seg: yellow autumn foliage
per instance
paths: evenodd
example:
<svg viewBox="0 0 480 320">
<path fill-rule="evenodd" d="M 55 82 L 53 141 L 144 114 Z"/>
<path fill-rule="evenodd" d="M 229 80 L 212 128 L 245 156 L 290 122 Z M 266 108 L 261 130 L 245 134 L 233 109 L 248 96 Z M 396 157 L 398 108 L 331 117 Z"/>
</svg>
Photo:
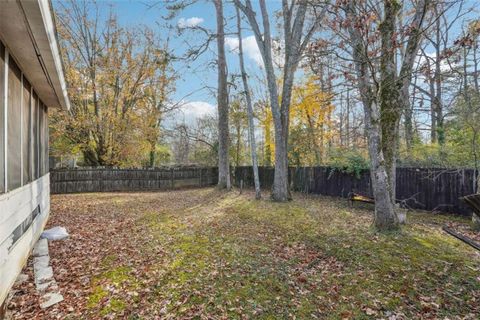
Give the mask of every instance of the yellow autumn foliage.
<svg viewBox="0 0 480 320">
<path fill-rule="evenodd" d="M 83 164 L 94 166 L 119 166 L 123 167 L 152 165 L 160 133 L 160 125 L 163 115 L 169 109 L 168 96 L 173 90 L 173 79 L 167 42 L 159 40 L 149 28 L 126 29 L 119 25 L 115 16 L 111 15 L 107 20 L 100 16 L 76 15 L 70 11 L 58 12 L 60 47 L 64 60 L 65 72 L 71 104 L 70 113 L 60 112 L 52 115 L 51 130 L 63 138 L 54 142 L 51 149 L 59 153 L 68 151 L 80 154 Z M 86 9 L 73 2 L 76 11 L 81 12 Z M 86 29 L 79 30 L 79 25 Z M 105 31 L 99 33 L 100 28 Z"/>
<path fill-rule="evenodd" d="M 299 84 L 294 87 L 290 112 L 290 163 L 297 165 L 316 165 L 321 164 L 325 155 L 325 149 L 331 142 L 335 134 L 335 128 L 333 124 L 332 115 L 335 107 L 332 103 L 333 96 L 331 93 L 321 91 L 317 79 L 310 75 L 304 82 Z"/>
</svg>

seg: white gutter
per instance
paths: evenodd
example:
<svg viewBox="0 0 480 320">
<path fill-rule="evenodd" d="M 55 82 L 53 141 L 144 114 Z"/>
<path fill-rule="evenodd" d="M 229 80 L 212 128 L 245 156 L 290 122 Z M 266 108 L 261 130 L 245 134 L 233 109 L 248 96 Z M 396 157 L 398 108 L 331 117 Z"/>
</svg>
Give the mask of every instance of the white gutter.
<svg viewBox="0 0 480 320">
<path fill-rule="evenodd" d="M 0 0 L 0 39 L 9 52 L 10 58 L 16 62 L 24 74 L 26 80 L 31 84 L 41 100 L 49 107 L 61 107 L 67 110 L 70 105 L 68 98 L 60 53 L 57 40 L 53 13 L 50 8 L 49 0 L 16 0 L 8 1 Z"/>
<path fill-rule="evenodd" d="M 70 102 L 68 96 L 66 83 L 64 78 L 63 67 L 58 45 L 56 36 L 55 27 L 53 23 L 53 18 L 51 12 L 50 4 L 49 0 L 38 0 L 38 2 L 46 31 L 50 46 L 59 80 L 66 109 L 70 111 Z"/>
</svg>

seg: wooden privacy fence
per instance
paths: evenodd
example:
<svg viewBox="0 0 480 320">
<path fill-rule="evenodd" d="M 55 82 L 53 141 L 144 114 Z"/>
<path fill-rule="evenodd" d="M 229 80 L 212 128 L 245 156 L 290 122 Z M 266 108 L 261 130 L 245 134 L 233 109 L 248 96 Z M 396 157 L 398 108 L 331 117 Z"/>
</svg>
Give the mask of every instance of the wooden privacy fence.
<svg viewBox="0 0 480 320">
<path fill-rule="evenodd" d="M 410 208 L 433 211 L 454 213 L 466 215 L 470 215 L 471 211 L 460 197 L 475 193 L 474 182 L 475 173 L 474 169 L 457 169 L 453 170 L 441 169 L 406 168 L 397 168 L 397 175 L 396 186 L 397 200 L 403 201 Z M 347 197 L 349 193 L 353 191 L 366 195 L 372 195 L 372 189 L 370 179 L 370 174 L 368 170 L 363 171 L 358 176 L 327 167 L 291 167 L 289 173 L 290 186 L 292 190 L 316 194 L 340 197 Z M 245 186 L 253 186 L 253 175 L 251 167 L 236 167 L 235 172 L 235 184 L 239 185 L 242 179 Z M 274 167 L 259 167 L 260 184 L 263 189 L 270 189 L 273 183 Z"/>
<path fill-rule="evenodd" d="M 158 190 L 164 190 L 185 187 L 199 187 L 215 185 L 218 180 L 218 169 L 214 167 L 202 168 L 178 167 L 174 168 L 134 169 L 92 168 L 68 169 L 55 169 L 50 172 L 50 184 L 51 193 L 57 194 L 64 193 L 95 192 Z M 459 198 L 474 193 L 474 179 L 475 173 L 473 169 L 465 169 L 451 170 L 441 169 L 397 168 L 397 199 L 402 201 L 411 208 L 433 211 L 448 212 L 466 215 L 471 215 L 471 210 Z M 358 176 L 327 167 L 291 167 L 289 173 L 289 177 L 291 189 L 297 191 L 346 198 L 351 191 L 367 195 L 372 195 L 369 170 L 362 171 Z M 253 176 L 251 167 L 238 167 L 234 169 L 235 184 L 238 186 L 243 179 L 244 186 L 253 186 Z M 260 182 L 263 189 L 270 189 L 273 182 L 274 168 L 268 167 L 259 167 Z"/>
<path fill-rule="evenodd" d="M 218 178 L 218 169 L 214 167 L 200 168 L 179 167 L 177 168 L 133 169 L 94 168 L 68 169 L 55 169 L 50 172 L 50 185 L 51 193 L 57 194 L 68 193 L 91 192 L 130 191 L 161 190 L 171 189 L 185 187 L 200 187 L 213 185 L 217 184 Z"/>
</svg>

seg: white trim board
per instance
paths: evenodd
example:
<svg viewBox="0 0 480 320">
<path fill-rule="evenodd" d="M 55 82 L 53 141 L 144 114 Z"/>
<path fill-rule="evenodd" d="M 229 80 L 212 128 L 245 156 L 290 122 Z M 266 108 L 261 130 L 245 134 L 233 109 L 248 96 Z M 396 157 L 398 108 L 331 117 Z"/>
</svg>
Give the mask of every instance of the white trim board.
<svg viewBox="0 0 480 320">
<path fill-rule="evenodd" d="M 8 84 L 9 78 L 8 80 L 9 66 L 9 53 L 5 45 L 4 71 L 4 189 L 6 193 L 8 190 L 8 173 L 7 169 L 8 157 L 8 142 L 7 138 L 8 134 L 8 128 L 7 124 L 8 118 Z"/>
<path fill-rule="evenodd" d="M 0 249 L 0 305 L 2 304 L 12 286 L 27 260 L 32 248 L 38 239 L 48 219 L 50 207 L 49 190 L 49 173 L 33 182 L 6 194 L 0 196 L 1 219 L 0 240 L 6 247 Z M 29 227 L 13 245 L 9 245 L 8 240 L 12 233 L 25 218 L 31 213 L 30 209 L 34 210 L 38 206 L 40 206 L 40 213 L 31 223 Z"/>
</svg>

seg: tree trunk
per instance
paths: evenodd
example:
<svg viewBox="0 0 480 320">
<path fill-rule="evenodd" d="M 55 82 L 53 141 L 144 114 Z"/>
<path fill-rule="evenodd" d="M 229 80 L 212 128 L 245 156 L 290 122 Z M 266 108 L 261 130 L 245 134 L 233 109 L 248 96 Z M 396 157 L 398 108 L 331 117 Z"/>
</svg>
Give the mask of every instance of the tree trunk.
<svg viewBox="0 0 480 320">
<path fill-rule="evenodd" d="M 431 132 L 431 143 L 433 144 L 438 142 L 437 137 L 437 115 L 436 111 L 437 107 L 436 108 L 435 90 L 434 81 L 432 77 L 429 81 L 430 97 L 430 103 L 431 109 L 430 107 L 431 119 L 431 126 L 430 130 Z"/>
<path fill-rule="evenodd" d="M 478 69 L 478 65 L 477 52 L 479 44 L 478 42 L 478 38 L 474 38 L 472 47 L 473 61 L 473 76 L 472 74 L 474 85 L 475 91 L 480 94 L 479 75 L 480 73 Z"/>
<path fill-rule="evenodd" d="M 409 85 L 404 85 L 401 92 L 400 101 L 404 101 L 404 118 L 405 136 L 405 140 L 407 152 L 407 155 L 410 156 L 413 143 L 413 122 L 412 105 L 409 99 Z"/>
<path fill-rule="evenodd" d="M 398 219 L 394 209 L 394 203 L 391 197 L 391 193 L 390 180 L 388 176 L 388 170 L 386 166 L 381 145 L 381 128 L 379 124 L 380 116 L 378 108 L 375 102 L 367 102 L 367 106 L 365 112 L 365 119 L 371 165 L 371 179 L 373 188 L 375 203 L 375 211 L 374 224 L 377 229 L 382 231 L 398 229 Z"/>
<path fill-rule="evenodd" d="M 225 50 L 224 18 L 223 13 L 223 4 L 222 0 L 214 0 L 214 3 L 216 11 L 217 33 L 218 66 L 218 91 L 217 95 L 218 111 L 218 136 L 219 141 L 218 158 L 219 177 L 218 180 L 218 188 L 230 190 L 231 187 L 229 161 L 229 155 L 228 151 L 229 147 L 229 137 L 228 114 L 229 109 L 228 102 L 227 74 Z"/>
<path fill-rule="evenodd" d="M 346 106 L 347 107 L 346 114 L 346 145 L 348 149 L 350 146 L 350 89 L 347 89 Z"/>
<path fill-rule="evenodd" d="M 155 151 L 156 143 L 150 143 L 149 160 L 149 167 L 153 168 L 155 164 Z"/>
<path fill-rule="evenodd" d="M 241 143 L 241 129 L 240 124 L 237 124 L 236 131 L 236 141 L 235 162 L 235 166 L 240 166 L 240 161 Z"/>
<path fill-rule="evenodd" d="M 285 54 L 285 62 L 283 70 L 283 80 L 281 96 L 281 103 L 279 103 L 279 92 L 274 67 L 272 53 L 272 39 L 270 28 L 269 14 L 267 9 L 265 0 L 260 0 L 259 3 L 262 18 L 263 32 L 261 31 L 254 11 L 250 0 L 246 0 L 244 5 L 240 0 L 234 0 L 236 6 L 245 14 L 249 21 L 251 26 L 264 63 L 269 93 L 270 103 L 274 122 L 275 134 L 275 171 L 273 188 L 272 193 L 272 199 L 276 201 L 285 201 L 291 199 L 288 181 L 288 140 L 289 118 L 290 105 L 294 75 L 302 54 L 317 26 L 317 22 L 321 21 L 318 16 L 314 26 L 306 34 L 303 31 L 307 9 L 308 1 L 299 1 L 296 5 L 296 11 L 293 4 L 290 6 L 287 1 L 282 1 L 282 9 L 284 24 Z"/>
<path fill-rule="evenodd" d="M 101 165 L 98 160 L 96 152 L 90 149 L 88 149 L 83 151 L 82 151 L 84 163 L 89 166 L 95 167 Z"/>
<path fill-rule="evenodd" d="M 474 132 L 472 140 L 472 146 L 474 157 L 475 168 L 474 172 L 474 176 L 475 186 L 474 184 L 475 193 L 480 194 L 480 174 L 478 162 L 478 154 L 476 144 L 477 137 L 478 133 L 474 128 Z M 473 229 L 478 231 L 479 229 L 480 231 L 480 216 L 475 213 L 477 212 L 473 212 L 472 215 L 472 219 Z"/>
<path fill-rule="evenodd" d="M 398 228 L 398 220 L 394 208 L 394 203 L 391 196 L 392 192 L 390 185 L 389 173 L 383 153 L 383 131 L 390 128 L 392 119 L 387 119 L 389 122 L 389 126 L 382 127 L 382 122 L 385 118 L 384 115 L 381 119 L 380 109 L 376 101 L 376 96 L 375 87 L 371 85 L 370 81 L 368 52 L 359 30 L 353 27 L 349 27 L 349 33 L 352 44 L 352 52 L 359 91 L 364 110 L 365 122 L 371 167 L 371 179 L 375 202 L 375 213 L 374 224 L 377 229 L 383 231 Z M 387 59 L 392 59 L 392 54 L 386 57 L 382 57 L 382 78 L 388 81 L 392 71 Z M 382 48 L 386 46 L 389 40 L 387 34 L 392 25 L 386 25 L 382 31 Z M 349 2 L 348 1 L 346 8 L 349 16 L 354 18 L 357 14 L 354 2 Z M 391 99 L 392 94 L 385 87 L 380 89 L 384 95 L 383 99 Z M 387 12 L 386 17 L 391 14 L 393 8 L 389 7 L 387 0 L 385 7 Z"/>
<path fill-rule="evenodd" d="M 271 36 L 268 16 L 268 12 L 266 8 L 265 0 L 260 0 L 260 5 L 264 29 L 263 41 L 258 31 L 255 35 L 258 44 L 262 46 L 261 51 L 265 66 L 269 94 L 275 133 L 275 168 L 273 188 L 271 197 L 275 201 L 286 201 L 291 199 L 288 183 L 288 153 L 287 149 L 288 137 L 288 108 L 286 114 L 284 108 L 290 105 L 283 105 L 283 102 L 289 100 L 291 93 L 287 90 L 283 90 L 288 96 L 282 95 L 282 105 L 279 104 L 279 96 L 273 64 Z M 290 71 L 287 60 L 284 69 L 284 76 Z M 291 81 L 287 78 L 282 85 L 285 89 Z"/>
<path fill-rule="evenodd" d="M 380 26 L 381 44 L 380 79 L 379 98 L 381 114 L 381 131 L 382 129 L 381 143 L 388 179 L 389 190 L 392 203 L 395 201 L 396 167 L 396 154 L 398 142 L 398 131 L 402 108 L 399 103 L 400 99 L 396 73 L 395 53 L 393 40 L 396 26 L 396 17 L 400 8 L 397 2 L 389 0 L 385 0 L 385 17 Z"/>
<path fill-rule="evenodd" d="M 272 159 L 271 140 L 271 133 L 269 125 L 268 127 L 264 128 L 264 137 L 265 135 L 264 142 L 264 165 L 267 166 L 271 166 L 272 164 Z"/>
<path fill-rule="evenodd" d="M 443 104 L 442 91 L 442 85 L 441 62 L 441 50 L 440 45 L 441 39 L 440 28 L 440 15 L 438 11 L 437 5 L 435 5 L 433 9 L 436 17 L 436 41 L 434 45 L 436 54 L 435 61 L 435 73 L 434 77 L 435 87 L 436 94 L 434 98 L 435 100 L 436 124 L 437 136 L 438 142 L 441 147 L 444 145 L 445 139 L 445 134 L 443 124 L 443 109 L 442 102 Z"/>
<path fill-rule="evenodd" d="M 248 129 L 250 149 L 251 149 L 252 164 L 254 180 L 255 193 L 255 197 L 257 200 L 261 198 L 261 194 L 259 178 L 258 169 L 257 155 L 255 135 L 255 131 L 253 117 L 253 110 L 251 97 L 246 73 L 244 64 L 243 51 L 242 37 L 241 28 L 241 20 L 240 13 L 238 7 L 236 7 L 237 23 L 239 43 L 239 59 L 242 79 L 247 105 Z"/>
<path fill-rule="evenodd" d="M 272 200 L 281 202 L 291 200 L 291 197 L 288 180 L 288 153 L 287 146 L 288 134 L 284 133 L 281 128 L 276 128 L 275 133 L 275 165 L 274 180 L 272 194 Z"/>
<path fill-rule="evenodd" d="M 338 127 L 340 142 L 340 147 L 344 147 L 345 144 L 344 137 L 345 136 L 343 128 L 344 126 L 344 118 L 345 112 L 344 114 L 343 99 L 343 95 L 344 94 L 340 93 L 340 101 L 339 103 L 340 107 L 339 122 Z"/>
<path fill-rule="evenodd" d="M 320 165 L 322 161 L 320 151 L 320 149 L 318 145 L 318 140 L 316 135 L 315 134 L 315 130 L 314 126 L 313 121 L 307 111 L 306 114 L 308 126 L 308 131 L 309 133 L 310 143 L 314 150 L 316 165 Z"/>
</svg>

